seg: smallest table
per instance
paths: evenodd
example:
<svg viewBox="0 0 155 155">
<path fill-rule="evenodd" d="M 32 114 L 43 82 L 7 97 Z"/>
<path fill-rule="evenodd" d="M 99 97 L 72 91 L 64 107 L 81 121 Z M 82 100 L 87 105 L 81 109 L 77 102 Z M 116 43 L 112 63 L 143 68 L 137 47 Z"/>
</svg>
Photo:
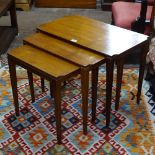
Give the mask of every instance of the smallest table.
<svg viewBox="0 0 155 155">
<path fill-rule="evenodd" d="M 55 109 L 56 125 L 56 129 L 58 144 L 61 144 L 61 83 L 63 82 L 72 76 L 76 75 L 80 73 L 80 68 L 77 66 L 73 64 L 67 62 L 50 54 L 43 51 L 27 45 L 25 45 L 15 49 L 8 54 L 8 62 L 10 71 L 10 75 L 12 88 L 13 93 L 14 103 L 16 114 L 18 117 L 19 115 L 19 107 L 17 85 L 16 69 L 16 65 L 22 66 L 24 68 L 28 70 L 28 73 L 35 73 L 49 80 L 50 81 L 52 81 L 54 102 Z M 81 105 L 84 106 L 84 105 L 85 104 Z"/>
</svg>

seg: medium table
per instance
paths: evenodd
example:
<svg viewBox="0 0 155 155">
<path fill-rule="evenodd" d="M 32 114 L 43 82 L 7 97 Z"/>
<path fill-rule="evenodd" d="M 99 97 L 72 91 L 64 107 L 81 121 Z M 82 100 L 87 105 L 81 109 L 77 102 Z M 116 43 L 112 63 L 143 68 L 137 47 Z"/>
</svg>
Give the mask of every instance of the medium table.
<svg viewBox="0 0 155 155">
<path fill-rule="evenodd" d="M 69 62 L 75 64 L 80 67 L 81 81 L 81 85 L 82 103 L 83 123 L 83 133 L 87 135 L 87 131 L 88 107 L 88 90 L 89 82 L 88 84 L 89 78 L 89 71 L 92 71 L 93 78 L 92 79 L 92 106 L 94 110 L 93 112 L 95 115 L 96 111 L 95 110 L 97 98 L 97 84 L 98 70 L 99 66 L 105 63 L 106 63 L 106 61 L 105 57 L 90 51 L 73 45 L 56 38 L 50 36 L 42 33 L 36 33 L 29 36 L 24 39 L 24 44 L 40 49 L 38 50 L 43 50 L 44 52 L 49 53 L 60 58 Z M 109 124 L 108 117 L 110 117 L 109 112 L 108 110 L 106 113 L 106 119 L 107 127 Z M 110 96 L 110 94 L 107 95 Z"/>
<path fill-rule="evenodd" d="M 135 49 L 141 50 L 139 57 L 140 59 L 140 63 L 138 83 L 137 99 L 137 103 L 139 103 L 140 99 L 144 70 L 146 60 L 146 55 L 148 51 L 148 46 L 149 42 L 148 40 L 148 36 L 131 31 L 108 24 L 92 19 L 83 16 L 75 15 L 70 16 L 66 16 L 62 18 L 56 20 L 42 25 L 38 27 L 38 31 L 52 36 L 74 45 L 88 50 L 99 54 L 105 56 L 107 60 L 106 63 L 107 70 L 106 81 L 106 93 L 111 95 L 106 97 L 106 104 L 110 104 L 107 108 L 111 107 L 112 84 L 113 82 L 113 73 L 114 61 L 117 65 L 117 76 L 116 99 L 116 110 L 118 110 L 119 104 L 120 95 L 123 70 L 124 60 L 126 56 L 130 53 L 135 51 Z M 108 117 L 108 122 L 110 122 L 110 117 Z M 110 108 L 105 110 L 110 111 Z"/>
</svg>

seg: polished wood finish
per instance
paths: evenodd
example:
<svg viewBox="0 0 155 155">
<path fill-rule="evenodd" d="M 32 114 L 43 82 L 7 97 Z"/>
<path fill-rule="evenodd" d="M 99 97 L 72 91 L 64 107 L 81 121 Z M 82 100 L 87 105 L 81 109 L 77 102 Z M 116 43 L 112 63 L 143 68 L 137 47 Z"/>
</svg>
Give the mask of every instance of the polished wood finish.
<svg viewBox="0 0 155 155">
<path fill-rule="evenodd" d="M 53 88 L 53 93 L 55 104 L 55 112 L 56 118 L 55 116 L 56 120 L 56 124 L 57 138 L 58 144 L 61 144 L 61 136 L 60 136 L 62 132 L 61 131 L 61 90 L 60 92 L 61 88 L 61 82 L 58 80 L 53 80 L 53 84 L 54 90 Z"/>
<path fill-rule="evenodd" d="M 30 80 L 30 83 L 33 83 L 32 74 L 33 73 L 35 73 L 40 76 L 46 78 L 50 81 L 52 82 L 53 90 L 52 89 L 55 102 L 55 108 L 56 124 L 56 128 L 58 144 L 61 144 L 61 83 L 72 76 L 80 73 L 80 68 L 77 66 L 67 62 L 52 55 L 48 53 L 35 48 L 30 46 L 25 45 L 11 51 L 8 55 L 8 61 L 10 73 L 11 82 L 13 95 L 14 102 L 16 115 L 19 116 L 19 107 L 17 85 L 16 69 L 16 65 L 22 66 L 24 68 L 28 70 L 28 76 Z M 87 90 L 88 85 L 85 85 L 85 81 L 87 80 L 87 75 L 85 76 L 84 74 L 82 82 L 82 88 L 86 88 Z M 84 120 L 85 133 L 86 131 L 87 133 L 86 122 L 88 120 Z M 87 110 L 87 104 L 84 104 L 84 112 L 88 111 Z M 87 98 L 84 97 L 84 101 L 87 102 Z M 35 88 L 30 88 L 31 92 Z M 87 117 L 87 114 L 84 114 L 85 118 Z M 34 100 L 34 95 L 33 98 Z"/>
<path fill-rule="evenodd" d="M 87 124 L 88 116 L 88 97 L 89 81 L 89 72 L 90 68 L 88 67 L 82 67 L 81 70 L 81 83 L 82 99 L 82 106 L 83 122 L 83 133 L 86 134 L 87 134 L 87 128 L 85 128 L 85 124 Z"/>
<path fill-rule="evenodd" d="M 64 8 L 96 8 L 96 0 L 56 0 L 58 1 L 54 0 L 36 0 L 35 5 L 37 7 L 46 7 L 50 8 L 48 7 Z"/>
<path fill-rule="evenodd" d="M 51 79 L 51 77 L 56 78 L 66 75 L 68 75 L 78 69 L 78 67 L 72 64 L 62 60 L 54 56 L 40 50 L 32 47 L 30 46 L 25 45 L 20 47 L 19 47 L 11 51 L 13 52 L 9 53 L 9 56 L 12 56 L 21 61 L 22 64 L 22 59 L 24 63 L 31 64 L 32 66 L 30 67 L 37 69 L 42 71 L 42 72 L 44 71 L 48 78 L 48 75 Z M 42 60 L 44 57 L 44 61 Z M 60 69 L 57 69 L 58 68 Z"/>
<path fill-rule="evenodd" d="M 116 100 L 117 104 L 116 105 L 116 109 L 117 109 L 120 96 L 121 87 L 121 83 L 123 72 L 123 62 L 125 57 L 130 53 L 134 51 L 134 49 L 139 48 L 141 49 L 140 58 L 143 60 L 145 55 L 148 51 L 148 37 L 142 34 L 141 34 L 127 30 L 98 21 L 85 17 L 77 15 L 70 16 L 66 16 L 62 18 L 56 20 L 42 25 L 38 27 L 38 31 L 60 39 L 81 48 L 89 50 L 107 57 L 107 86 L 106 90 L 107 94 L 106 103 L 106 111 L 107 121 L 106 125 L 108 126 L 110 122 L 110 114 L 111 98 L 112 88 L 113 74 L 113 70 L 114 62 L 118 60 L 121 61 L 118 64 L 117 87 Z M 138 89 L 137 102 L 139 102 L 139 95 L 141 91 L 141 87 L 144 73 L 144 69 L 145 61 L 141 61 L 140 64 L 140 74 L 139 78 Z M 93 121 L 95 118 L 95 109 L 93 115 Z"/>
<path fill-rule="evenodd" d="M 123 74 L 123 70 L 124 62 L 125 58 L 124 57 L 122 58 L 123 57 L 116 59 L 117 71 L 117 77 L 116 81 L 117 79 L 116 84 L 116 97 L 115 106 L 115 110 L 118 110 L 119 108 L 119 103 L 121 90 L 121 86 Z"/>
<path fill-rule="evenodd" d="M 92 79 L 92 123 L 94 123 L 96 118 L 96 111 L 97 97 L 97 92 L 98 78 L 98 74 L 99 68 L 97 67 L 93 69 L 92 70 L 92 77 L 91 75 Z"/>
<path fill-rule="evenodd" d="M 9 69 L 10 73 L 10 76 L 12 88 L 13 97 L 15 110 L 16 116 L 19 116 L 19 107 L 18 96 L 17 83 L 16 68 L 16 63 L 15 63 L 9 59 L 8 60 Z"/>
<path fill-rule="evenodd" d="M 35 102 L 35 95 L 33 81 L 33 74 L 29 71 L 27 71 L 29 84 L 30 86 L 30 91 L 31 95 L 32 103 Z M 40 77 L 41 81 L 41 86 L 42 92 L 45 92 L 45 87 L 44 78 L 42 77 Z"/>
<path fill-rule="evenodd" d="M 8 11 L 10 11 L 11 26 L 0 26 L 0 54 L 1 54 L 7 51 L 8 48 L 13 39 L 14 39 L 15 35 L 17 35 L 18 31 L 17 19 L 16 14 L 15 5 L 15 1 L 13 0 L 0 0 L 0 17 L 4 15 Z"/>
<path fill-rule="evenodd" d="M 81 67 L 81 79 L 82 93 L 83 121 L 83 131 L 85 135 L 87 132 L 87 127 L 85 127 L 85 124 L 87 124 L 87 118 L 88 110 L 87 112 L 88 104 L 88 92 L 89 78 L 89 74 L 88 74 L 90 70 L 98 70 L 98 67 L 102 64 L 106 62 L 105 57 L 85 49 L 83 49 L 63 41 L 41 33 L 36 33 L 24 39 L 24 44 L 27 44 L 35 47 L 45 51 L 51 54 L 61 58 L 68 61 Z M 97 95 L 96 96 L 97 90 L 97 82 L 96 80 L 96 84 L 94 80 L 92 95 L 93 101 L 94 103 L 92 104 L 96 105 Z M 52 95 L 52 88 L 51 89 L 51 97 Z M 52 87 L 52 83 L 51 86 Z"/>
<path fill-rule="evenodd" d="M 139 74 L 138 85 L 137 98 L 137 102 L 139 105 L 140 101 L 141 91 L 140 91 L 142 87 L 142 85 L 144 73 L 146 61 L 146 57 L 149 47 L 149 41 L 147 41 L 145 45 L 142 47 L 141 47 L 144 52 L 141 53 L 140 58 L 140 65 Z"/>
<path fill-rule="evenodd" d="M 107 58 L 106 67 L 106 127 L 109 127 L 110 121 L 111 104 L 112 94 L 113 78 L 114 60 L 113 58 L 109 58 L 108 60 Z"/>
<path fill-rule="evenodd" d="M 29 83 L 30 87 L 30 91 L 31 95 L 32 103 L 35 102 L 34 88 L 33 79 L 33 75 L 29 70 L 27 71 Z"/>
<path fill-rule="evenodd" d="M 83 66 L 93 65 L 98 63 L 104 59 L 105 57 L 95 53 L 88 50 L 84 49 L 78 47 L 63 41 L 47 35 L 41 33 L 37 33 L 25 38 L 24 39 L 24 43 L 27 44 L 28 44 L 46 51 L 56 56 L 58 56 L 62 58 L 78 65 Z"/>
<path fill-rule="evenodd" d="M 45 86 L 44 88 L 45 83 L 44 85 L 45 81 L 44 83 L 44 78 L 41 77 L 41 86 L 42 92 L 45 92 Z"/>
<path fill-rule="evenodd" d="M 147 40 L 147 36 L 133 32 L 108 24 L 92 19 L 82 16 L 75 15 L 71 16 L 66 16 L 62 18 L 56 20 L 42 25 L 37 28 L 42 32 L 59 38 L 67 41 L 73 44 L 96 52 L 107 56 L 116 56 L 124 52 L 126 52 L 127 53 L 129 49 L 134 48 L 140 44 Z"/>
</svg>

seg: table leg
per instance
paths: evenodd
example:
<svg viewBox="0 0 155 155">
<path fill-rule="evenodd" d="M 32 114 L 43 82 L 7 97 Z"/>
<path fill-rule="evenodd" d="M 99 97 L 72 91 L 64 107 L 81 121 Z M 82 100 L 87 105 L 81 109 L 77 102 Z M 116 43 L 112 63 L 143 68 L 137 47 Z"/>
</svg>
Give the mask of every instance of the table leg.
<svg viewBox="0 0 155 155">
<path fill-rule="evenodd" d="M 67 83 L 65 80 L 63 83 L 64 87 Z"/>
<path fill-rule="evenodd" d="M 12 61 L 10 57 L 8 57 L 8 62 L 10 74 L 10 77 L 12 88 L 13 97 L 15 109 L 16 116 L 19 116 L 19 106 L 18 97 L 17 82 L 16 70 L 16 66 L 14 62 Z"/>
<path fill-rule="evenodd" d="M 55 107 L 55 112 L 56 122 L 56 126 L 57 138 L 58 144 L 61 144 L 61 134 L 62 136 L 61 127 L 61 82 L 58 80 L 53 80 L 52 83 L 53 89 L 54 87 L 53 92 L 54 99 L 55 105 L 54 103 Z"/>
<path fill-rule="evenodd" d="M 83 132 L 86 136 L 87 132 L 87 128 L 88 112 L 88 95 L 89 79 L 89 68 L 87 67 L 82 67 L 81 70 L 81 84 L 82 100 L 82 106 L 83 122 Z"/>
<path fill-rule="evenodd" d="M 116 89 L 116 97 L 115 110 L 118 110 L 119 108 L 119 104 L 121 91 L 121 87 L 123 74 L 124 59 L 124 56 L 123 58 L 117 59 L 116 60 L 117 70 L 117 74 Z"/>
<path fill-rule="evenodd" d="M 42 92 L 45 92 L 45 84 L 44 79 L 45 78 L 41 77 L 41 86 Z"/>
<path fill-rule="evenodd" d="M 50 94 L 52 99 L 53 95 L 53 84 L 52 86 L 53 82 L 54 81 L 50 81 Z"/>
<path fill-rule="evenodd" d="M 137 104 L 139 104 L 140 100 L 142 85 L 143 79 L 145 67 L 146 61 L 146 57 L 147 53 L 149 50 L 149 43 L 148 42 L 142 47 L 141 51 L 142 50 L 141 54 L 140 55 L 140 64 L 139 73 L 138 84 L 137 99 Z"/>
<path fill-rule="evenodd" d="M 92 70 L 92 123 L 94 123 L 96 119 L 96 110 L 97 96 L 97 90 L 98 78 L 98 74 L 99 68 L 97 67 L 93 69 Z"/>
<path fill-rule="evenodd" d="M 32 101 L 32 103 L 35 102 L 34 89 L 33 79 L 33 75 L 32 72 L 31 72 L 27 70 L 28 78 L 29 82 L 30 90 Z"/>
<path fill-rule="evenodd" d="M 111 58 L 108 58 L 106 64 L 106 126 L 109 127 L 110 121 L 111 103 L 112 95 L 113 76 L 114 62 L 115 61 Z"/>
</svg>

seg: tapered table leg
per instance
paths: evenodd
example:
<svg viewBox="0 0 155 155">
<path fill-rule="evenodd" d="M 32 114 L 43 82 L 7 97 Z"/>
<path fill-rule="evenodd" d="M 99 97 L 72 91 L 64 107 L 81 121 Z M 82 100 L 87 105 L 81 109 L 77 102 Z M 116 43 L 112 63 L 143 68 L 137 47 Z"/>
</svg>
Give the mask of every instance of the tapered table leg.
<svg viewBox="0 0 155 155">
<path fill-rule="evenodd" d="M 112 58 L 108 58 L 106 64 L 106 126 L 109 127 L 110 121 L 111 103 L 112 95 L 113 77 L 114 61 Z"/>
<path fill-rule="evenodd" d="M 52 99 L 53 95 L 53 84 L 52 86 L 53 82 L 51 80 L 50 82 L 50 94 Z"/>
<path fill-rule="evenodd" d="M 117 70 L 117 74 L 116 89 L 116 99 L 115 106 L 115 110 L 118 110 L 119 108 L 119 104 L 121 91 L 121 87 L 123 74 L 124 59 L 124 57 L 119 58 L 121 59 L 116 59 Z"/>
<path fill-rule="evenodd" d="M 99 68 L 97 67 L 93 69 L 92 70 L 92 123 L 94 123 L 96 119 L 96 111 L 97 97 L 97 90 L 98 78 L 98 74 Z"/>
<path fill-rule="evenodd" d="M 32 100 L 32 103 L 35 102 L 34 88 L 33 80 L 33 76 L 32 72 L 28 71 L 27 71 L 29 83 L 30 87 L 30 91 Z"/>
<path fill-rule="evenodd" d="M 12 61 L 10 57 L 8 57 L 8 62 L 10 74 L 10 77 L 12 88 L 13 97 L 15 109 L 16 116 L 19 116 L 19 106 L 18 97 L 17 82 L 16 70 L 16 66 L 14 62 Z"/>
<path fill-rule="evenodd" d="M 58 80 L 53 80 L 52 82 L 53 88 L 54 86 L 53 93 L 55 105 L 55 109 L 56 123 L 56 128 L 57 136 L 58 144 L 61 144 L 61 137 L 62 133 L 61 128 L 61 82 Z"/>
<path fill-rule="evenodd" d="M 45 92 L 45 85 L 44 78 L 41 77 L 41 86 L 42 92 Z"/>
<path fill-rule="evenodd" d="M 139 73 L 138 84 L 137 99 L 137 104 L 139 104 L 140 100 L 142 85 L 143 79 L 145 67 L 146 61 L 146 56 L 149 50 L 149 42 L 148 42 L 140 49 L 142 50 L 140 56 L 140 62 Z"/>
<path fill-rule="evenodd" d="M 87 67 L 82 67 L 81 70 L 81 84 L 82 100 L 82 106 L 83 122 L 83 133 L 86 134 L 87 134 L 87 128 L 88 112 L 88 95 L 89 79 L 89 68 Z"/>
</svg>

